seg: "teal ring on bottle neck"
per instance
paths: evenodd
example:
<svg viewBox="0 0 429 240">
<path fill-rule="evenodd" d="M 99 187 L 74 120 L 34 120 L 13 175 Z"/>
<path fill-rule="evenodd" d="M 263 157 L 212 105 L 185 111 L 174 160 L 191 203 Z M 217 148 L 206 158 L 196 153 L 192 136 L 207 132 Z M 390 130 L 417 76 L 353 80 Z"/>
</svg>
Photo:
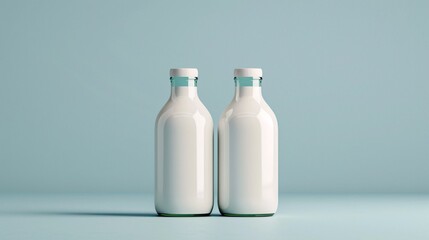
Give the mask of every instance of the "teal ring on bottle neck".
<svg viewBox="0 0 429 240">
<path fill-rule="evenodd" d="M 234 79 L 236 88 L 237 87 L 260 87 L 262 83 L 262 78 L 244 77 L 235 77 Z"/>
<path fill-rule="evenodd" d="M 171 86 L 174 87 L 197 87 L 197 82 L 198 78 L 180 77 L 174 76 L 176 77 L 170 77 Z"/>
</svg>

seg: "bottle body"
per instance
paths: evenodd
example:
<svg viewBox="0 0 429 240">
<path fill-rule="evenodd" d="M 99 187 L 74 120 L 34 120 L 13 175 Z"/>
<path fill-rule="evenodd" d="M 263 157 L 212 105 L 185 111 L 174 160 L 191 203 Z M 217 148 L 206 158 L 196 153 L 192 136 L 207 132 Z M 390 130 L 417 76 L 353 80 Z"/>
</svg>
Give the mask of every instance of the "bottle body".
<svg viewBox="0 0 429 240">
<path fill-rule="evenodd" d="M 172 88 L 171 96 L 158 115 L 156 122 L 155 139 L 155 179 L 155 207 L 157 212 L 161 215 L 206 215 L 211 213 L 213 206 L 213 122 L 209 112 L 198 98 L 196 84 L 196 80 L 181 79 L 183 85 L 177 85 L 180 79 L 172 77 Z M 195 81 L 195 86 L 191 83 Z"/>
<path fill-rule="evenodd" d="M 219 122 L 218 135 L 219 145 L 219 197 L 218 202 L 220 212 L 225 215 L 250 216 L 270 216 L 276 212 L 278 203 L 278 124 L 274 113 L 262 97 L 261 93 L 260 80 L 251 78 L 236 78 L 236 90 L 235 97 L 223 113 Z"/>
</svg>

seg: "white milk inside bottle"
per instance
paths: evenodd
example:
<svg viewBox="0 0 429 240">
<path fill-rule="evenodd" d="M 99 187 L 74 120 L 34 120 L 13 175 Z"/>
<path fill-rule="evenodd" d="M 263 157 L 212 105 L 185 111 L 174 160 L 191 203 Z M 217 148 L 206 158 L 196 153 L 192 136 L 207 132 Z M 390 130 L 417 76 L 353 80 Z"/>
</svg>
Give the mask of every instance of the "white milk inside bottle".
<svg viewBox="0 0 429 240">
<path fill-rule="evenodd" d="M 248 68 L 234 70 L 236 90 L 234 98 L 223 113 L 219 122 L 218 134 L 219 148 L 218 152 L 219 164 L 219 197 L 218 201 L 220 213 L 227 216 L 271 216 L 276 212 L 278 203 L 278 127 L 276 118 L 274 113 L 262 97 L 261 89 L 262 77 L 262 69 Z"/>
<path fill-rule="evenodd" d="M 210 114 L 198 97 L 197 91 L 198 69 L 181 68 L 170 70 L 171 90 L 171 96 L 158 115 L 156 122 L 155 133 L 155 207 L 158 214 L 166 216 L 188 216 L 209 215 L 213 207 L 213 122 Z"/>
</svg>

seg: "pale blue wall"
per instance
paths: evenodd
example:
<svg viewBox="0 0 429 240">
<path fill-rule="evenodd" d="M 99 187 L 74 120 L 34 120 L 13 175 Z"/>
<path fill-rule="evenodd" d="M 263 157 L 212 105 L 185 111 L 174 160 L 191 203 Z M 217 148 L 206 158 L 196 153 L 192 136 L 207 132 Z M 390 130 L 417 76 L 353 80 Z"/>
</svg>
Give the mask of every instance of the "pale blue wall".
<svg viewBox="0 0 429 240">
<path fill-rule="evenodd" d="M 282 191 L 299 192 L 429 192 L 429 1 L 222 1 L 40 1 L 1 1 L 0 6 L 0 192 L 122 192 L 153 191 L 153 125 L 157 113 L 168 97 L 169 91 L 168 71 L 170 67 L 198 67 L 200 71 L 199 93 L 216 122 L 233 94 L 232 72 L 234 67 L 262 67 L 264 71 L 264 96 L 277 114 L 280 126 L 280 186 Z"/>
</svg>

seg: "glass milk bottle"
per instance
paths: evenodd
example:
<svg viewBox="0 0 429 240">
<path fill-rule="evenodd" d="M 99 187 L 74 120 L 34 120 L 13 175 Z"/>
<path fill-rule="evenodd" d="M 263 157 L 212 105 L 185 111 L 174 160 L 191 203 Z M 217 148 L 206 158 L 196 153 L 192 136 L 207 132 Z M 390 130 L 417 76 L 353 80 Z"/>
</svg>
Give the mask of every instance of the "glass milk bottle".
<svg viewBox="0 0 429 240">
<path fill-rule="evenodd" d="M 188 216 L 209 215 L 213 207 L 213 121 L 210 114 L 197 95 L 198 70 L 193 68 L 170 69 L 171 95 L 167 102 L 161 110 L 157 117 L 155 131 L 155 207 L 158 214 L 165 216 Z"/>
<path fill-rule="evenodd" d="M 235 96 L 220 118 L 218 132 L 219 182 L 218 197 L 219 209 L 223 216 L 271 216 L 276 212 L 278 203 L 278 124 L 274 113 L 262 97 L 261 89 L 262 77 L 262 70 L 258 68 L 244 68 L 234 70 L 235 79 Z"/>
</svg>

